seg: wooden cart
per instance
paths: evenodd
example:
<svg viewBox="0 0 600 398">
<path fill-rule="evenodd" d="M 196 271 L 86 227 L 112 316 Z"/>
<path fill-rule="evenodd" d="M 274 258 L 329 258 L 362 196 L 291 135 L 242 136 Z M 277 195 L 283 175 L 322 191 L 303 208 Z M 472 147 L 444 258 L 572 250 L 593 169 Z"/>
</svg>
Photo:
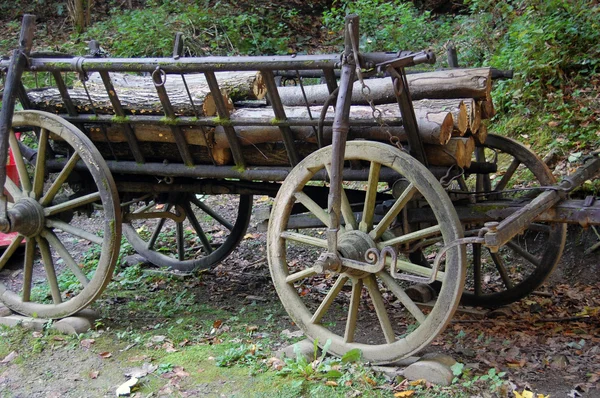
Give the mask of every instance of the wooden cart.
<svg viewBox="0 0 600 398">
<path fill-rule="evenodd" d="M 501 305 L 520 299 L 538 287 L 557 264 L 565 244 L 566 223 L 600 224 L 600 208 L 592 197 L 584 201 L 565 200 L 572 189 L 598 174 L 600 162 L 596 154 L 574 175 L 558 183 L 540 158 L 514 140 L 491 135 L 477 146 L 470 167 L 434 166 L 425 148 L 410 95 L 405 68 L 435 61 L 432 52 L 359 53 L 357 16 L 347 17 L 343 54 L 235 57 L 181 57 L 178 36 L 173 57 L 134 59 L 102 58 L 96 53 L 86 57 L 31 53 L 35 17 L 25 16 L 19 46 L 10 59 L 0 61 L 0 70 L 6 73 L 0 121 L 0 164 L 7 164 L 8 148 L 14 154 L 19 182 L 0 167 L 0 231 L 18 233 L 0 257 L 0 269 L 18 262 L 21 268 L 0 284 L 0 300 L 14 311 L 30 316 L 58 318 L 73 314 L 95 301 L 109 282 L 118 259 L 122 233 L 138 252 L 156 265 L 186 271 L 207 268 L 224 259 L 243 238 L 250 219 L 253 194 L 275 196 L 268 229 L 267 255 L 273 283 L 287 312 L 308 337 L 322 344 L 331 340 L 330 351 L 338 356 L 358 347 L 367 361 L 385 364 L 413 354 L 431 342 L 449 322 L 460 301 L 483 306 Z M 275 75 L 323 76 L 328 94 L 319 114 L 293 115 L 280 99 Z M 223 94 L 223 73 L 239 73 L 258 70 L 269 102 L 260 106 L 259 117 L 236 117 Z M 367 76 L 386 76 L 395 96 L 397 115 L 390 116 L 374 103 Z M 155 97 L 137 96 L 124 105 L 126 94 L 114 80 L 119 72 L 137 82 L 144 78 Z M 200 108 L 189 82 L 199 80 L 213 99 L 216 116 Z M 368 119 L 353 117 L 352 89 L 357 86 L 370 111 Z M 55 101 L 48 100 L 49 93 L 25 88 L 38 76 L 52 76 Z M 92 267 L 70 249 L 84 244 L 100 255 Z M 415 284 L 432 290 L 437 299 L 423 304 L 412 294 Z M 253 130 L 276 138 L 269 142 L 256 143 L 251 137 Z M 102 106 L 90 85 L 100 84 L 104 94 Z M 167 88 L 176 79 L 179 83 L 179 101 Z M 24 110 L 14 111 L 17 98 Z"/>
</svg>

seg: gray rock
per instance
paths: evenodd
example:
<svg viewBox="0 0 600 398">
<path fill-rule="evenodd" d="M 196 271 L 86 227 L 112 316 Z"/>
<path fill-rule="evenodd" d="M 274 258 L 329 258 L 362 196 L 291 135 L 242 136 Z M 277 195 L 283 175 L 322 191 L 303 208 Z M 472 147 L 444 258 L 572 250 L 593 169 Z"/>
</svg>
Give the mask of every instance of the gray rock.
<svg viewBox="0 0 600 398">
<path fill-rule="evenodd" d="M 452 357 L 446 354 L 433 352 L 432 353 L 428 353 L 423 355 L 421 359 L 421 360 L 425 360 L 434 361 L 438 362 L 450 368 L 455 364 L 458 362 Z"/>
<path fill-rule="evenodd" d="M 13 315 L 12 309 L 11 311 L 8 307 L 1 305 L 0 306 L 0 317 L 3 317 Z"/>
<path fill-rule="evenodd" d="M 74 316 L 64 318 L 58 321 L 53 324 L 52 328 L 64 334 L 73 335 L 84 333 L 88 331 L 92 328 L 92 324 L 88 318 L 84 317 Z"/>
<path fill-rule="evenodd" d="M 424 379 L 433 384 L 444 386 L 448 386 L 451 384 L 454 377 L 450 367 L 444 365 L 439 362 L 431 360 L 422 360 L 414 363 L 406 368 L 403 373 L 404 377 L 411 381 L 415 380 Z"/>
<path fill-rule="evenodd" d="M 387 379 L 391 380 L 395 380 L 397 377 L 402 375 L 402 369 L 398 367 L 388 366 L 372 366 L 372 370 L 379 373 L 383 374 Z"/>
<path fill-rule="evenodd" d="M 315 358 L 314 357 L 314 343 L 307 339 L 305 339 L 296 343 L 292 345 L 287 346 L 277 351 L 275 355 L 276 357 L 281 359 L 285 357 L 290 358 L 297 358 L 296 351 L 301 355 L 305 357 L 308 362 L 312 362 Z M 318 351 L 317 355 L 320 355 L 320 349 Z M 295 348 L 296 345 L 299 348 Z"/>
<path fill-rule="evenodd" d="M 129 255 L 124 257 L 123 260 L 123 264 L 127 266 L 134 266 L 140 264 L 145 264 L 149 262 L 142 256 L 138 254 L 132 254 L 134 255 Z"/>
<path fill-rule="evenodd" d="M 17 315 L 10 315 L 8 316 L 0 317 L 0 324 L 10 327 L 22 326 L 27 329 L 38 331 L 43 331 L 45 324 L 49 321 L 46 319 L 34 318 Z"/>
</svg>

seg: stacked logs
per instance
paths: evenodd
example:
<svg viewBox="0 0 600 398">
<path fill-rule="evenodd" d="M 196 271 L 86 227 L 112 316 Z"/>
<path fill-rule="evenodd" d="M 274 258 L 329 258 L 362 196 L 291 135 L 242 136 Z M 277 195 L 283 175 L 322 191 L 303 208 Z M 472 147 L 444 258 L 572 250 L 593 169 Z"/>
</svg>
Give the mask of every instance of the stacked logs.
<svg viewBox="0 0 600 398">
<path fill-rule="evenodd" d="M 481 120 L 491 117 L 494 111 L 490 94 L 492 78 L 490 68 L 460 69 L 411 74 L 407 77 L 419 130 L 430 165 L 469 167 L 475 144 L 484 142 L 487 131 Z M 217 74 L 222 96 L 231 112 L 231 120 L 242 119 L 250 121 L 234 128 L 249 165 L 286 165 L 288 161 L 281 143 L 282 137 L 279 127 L 253 125 L 252 120 L 274 120 L 275 115 L 271 107 L 241 107 L 233 110 L 234 101 L 244 99 L 263 99 L 267 93 L 260 72 L 222 72 Z M 408 141 L 404 128 L 395 123 L 385 123 L 390 120 L 398 121 L 401 117 L 389 77 L 366 80 L 372 98 L 382 119 L 373 124 L 374 115 L 360 86 L 355 84 L 352 98 L 350 139 L 365 139 L 389 142 L 391 136 L 398 137 L 402 143 Z M 164 84 L 172 106 L 178 116 L 213 116 L 217 114 L 212 94 L 203 74 L 185 75 L 168 75 Z M 163 114 L 162 106 L 151 78 L 147 77 L 111 73 L 111 78 L 125 114 Z M 327 85 L 304 86 L 304 95 L 299 87 L 279 87 L 279 95 L 289 119 L 318 119 L 329 96 Z M 218 164 L 231 164 L 232 159 L 227 138 L 223 127 L 203 128 L 199 126 L 181 127 L 188 145 L 202 147 L 203 159 L 195 159 L 201 163 L 209 160 Z M 85 87 L 80 84 L 69 90 L 71 100 L 78 113 L 114 113 L 110 99 L 100 78 L 92 74 Z M 168 124 L 132 124 L 135 136 L 141 143 L 171 144 L 175 148 L 175 140 Z M 57 89 L 47 88 L 28 92 L 29 98 L 36 108 L 64 114 L 65 106 Z M 121 144 L 125 148 L 126 138 L 119 123 L 104 129 L 92 125 L 89 130 L 93 142 Z M 308 126 L 291 126 L 294 140 L 309 153 L 317 147 L 316 127 Z M 331 143 L 330 122 L 323 129 L 323 143 Z M 333 120 L 333 108 L 326 109 L 326 120 Z M 280 153 L 275 153 L 273 148 L 279 148 Z M 178 158 L 175 153 L 169 161 Z M 211 152 L 208 157 L 204 156 L 207 151 Z"/>
</svg>

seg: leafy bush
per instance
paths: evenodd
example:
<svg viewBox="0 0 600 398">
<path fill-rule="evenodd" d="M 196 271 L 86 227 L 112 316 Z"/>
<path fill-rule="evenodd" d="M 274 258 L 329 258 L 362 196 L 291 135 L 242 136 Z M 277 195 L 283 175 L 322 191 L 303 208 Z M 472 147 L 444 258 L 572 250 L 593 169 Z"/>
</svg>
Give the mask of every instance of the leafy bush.
<svg viewBox="0 0 600 398">
<path fill-rule="evenodd" d="M 344 17 L 348 14 L 356 14 L 360 16 L 361 49 L 365 51 L 390 51 L 402 49 L 418 50 L 428 48 L 435 37 L 435 23 L 431 20 L 429 12 L 420 13 L 411 3 L 398 0 L 391 1 L 377 0 L 360 0 L 354 1 L 343 0 L 336 2 L 330 11 L 323 12 L 323 20 L 324 26 L 336 33 L 344 29 Z"/>
</svg>

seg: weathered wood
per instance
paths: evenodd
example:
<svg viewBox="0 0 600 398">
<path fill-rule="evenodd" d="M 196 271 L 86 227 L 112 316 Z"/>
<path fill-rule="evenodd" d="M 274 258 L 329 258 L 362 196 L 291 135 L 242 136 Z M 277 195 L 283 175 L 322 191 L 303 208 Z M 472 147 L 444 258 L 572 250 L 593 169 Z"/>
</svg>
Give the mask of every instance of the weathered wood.
<svg viewBox="0 0 600 398">
<path fill-rule="evenodd" d="M 417 112 L 418 108 L 422 112 L 428 110 L 433 113 L 439 113 L 448 112 L 452 114 L 453 120 L 453 127 L 452 136 L 462 136 L 467 132 L 469 125 L 468 109 L 466 104 L 473 99 L 425 99 L 423 100 L 413 101 L 413 106 Z"/>
<path fill-rule="evenodd" d="M 480 100 L 490 100 L 491 84 L 491 68 L 475 68 L 473 69 L 458 69 L 412 74 L 406 75 L 412 100 L 427 99 L 439 99 L 472 98 Z M 376 104 L 395 102 L 395 95 L 390 78 L 377 78 L 366 80 L 366 84 L 370 88 L 371 96 Z M 305 100 L 299 87 L 280 87 L 279 91 L 283 104 L 289 106 L 298 106 L 305 105 Z M 325 84 L 304 86 L 309 105 L 319 105 L 324 103 L 329 96 L 329 92 Z M 367 104 L 368 102 L 359 85 L 354 86 L 351 101 L 355 104 Z"/>
<path fill-rule="evenodd" d="M 472 137 L 452 137 L 446 145 L 425 145 L 425 150 L 428 161 L 431 166 L 449 166 L 456 165 L 463 168 L 468 167 L 471 163 L 472 154 L 475 146 Z"/>
<path fill-rule="evenodd" d="M 485 100 L 482 100 L 480 104 L 481 112 L 481 118 L 484 119 L 488 119 L 492 118 L 495 114 L 495 108 L 491 97 L 490 97 Z"/>
<path fill-rule="evenodd" d="M 486 124 L 481 124 L 480 128 L 473 134 L 472 135 L 474 142 L 478 145 L 482 145 L 485 143 L 488 133 L 488 129 Z"/>
<path fill-rule="evenodd" d="M 473 134 L 477 132 L 481 125 L 481 107 L 479 102 L 475 100 L 471 99 L 470 101 L 465 103 L 467 107 L 468 111 L 469 118 L 469 131 Z"/>
<path fill-rule="evenodd" d="M 425 142 L 436 144 L 445 144 L 450 138 L 453 126 L 453 119 L 451 114 L 447 112 L 431 112 L 426 109 L 415 108 L 421 136 Z M 214 148 L 229 148 L 230 144 L 223 127 L 219 126 L 215 128 L 203 128 L 196 126 L 182 126 L 181 130 L 188 145 L 210 146 Z M 235 126 L 234 130 L 242 146 L 254 145 L 267 142 L 281 142 L 282 138 L 280 129 L 275 126 Z M 349 133 L 349 139 L 367 139 L 388 142 L 391 135 L 397 137 L 405 143 L 408 139 L 402 126 L 353 126 Z M 134 124 L 134 129 L 137 140 L 143 142 L 152 142 L 175 143 L 174 137 L 168 125 L 140 124 Z M 91 139 L 97 141 L 124 142 L 125 138 L 120 124 L 113 124 L 108 127 L 105 135 L 98 125 L 89 127 Z M 232 121 L 236 118 L 253 119 L 251 118 L 271 120 L 275 116 L 270 108 L 244 108 L 233 111 L 231 115 Z M 291 128 L 294 140 L 312 143 L 317 143 L 316 128 L 308 126 L 296 126 Z M 349 117 L 356 119 L 372 120 L 372 115 L 370 107 L 362 106 L 354 106 Z M 300 107 L 287 107 L 285 113 L 291 117 L 308 119 L 308 110 Z M 382 116 L 397 119 L 400 115 L 396 105 L 381 105 Z M 323 137 L 326 144 L 331 142 L 331 127 L 327 126 L 323 130 Z M 320 113 L 322 107 L 313 107 L 311 111 L 313 115 Z M 328 112 L 328 117 L 333 117 L 333 109 Z"/>
<path fill-rule="evenodd" d="M 175 114 L 192 116 L 197 115 L 212 116 L 216 115 L 216 109 L 212 95 L 205 78 L 202 74 L 185 75 L 185 81 L 189 89 L 194 105 L 192 106 L 181 75 L 168 75 L 164 84 Z M 124 111 L 128 114 L 163 114 L 161 104 L 150 76 L 140 76 L 111 73 L 111 79 L 121 102 Z M 229 107 L 233 107 L 232 101 L 237 98 L 253 98 L 254 84 L 256 77 L 256 72 L 241 72 L 237 74 L 225 72 L 215 74 L 220 77 L 219 86 Z M 65 108 L 60 92 L 54 87 L 28 91 L 29 98 L 35 108 L 52 112 L 63 112 Z M 97 74 L 92 74 L 92 78 L 86 84 L 88 90 L 94 106 L 98 113 L 114 113 L 111 102 L 101 81 Z M 82 84 L 79 84 L 67 91 L 79 113 L 92 113 L 92 107 Z"/>
</svg>

